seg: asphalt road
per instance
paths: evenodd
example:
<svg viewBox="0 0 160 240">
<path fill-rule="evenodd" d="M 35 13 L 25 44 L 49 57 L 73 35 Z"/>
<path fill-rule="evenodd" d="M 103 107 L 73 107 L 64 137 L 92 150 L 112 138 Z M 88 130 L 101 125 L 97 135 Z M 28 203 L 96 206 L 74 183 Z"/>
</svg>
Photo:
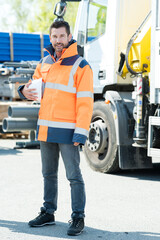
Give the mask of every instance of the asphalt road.
<svg viewBox="0 0 160 240">
<path fill-rule="evenodd" d="M 71 213 L 70 200 L 69 184 L 65 176 L 65 172 L 62 161 L 60 161 L 59 176 L 59 188 L 58 209 L 56 213 L 56 225 L 52 226 L 47 226 L 39 228 L 29 228 L 27 222 L 36 216 L 43 201 L 43 182 L 41 174 L 41 170 L 40 153 L 39 149 L 13 149 L 15 145 L 15 140 L 0 140 L 0 240 L 30 240 L 71 239 L 94 240 L 104 239 L 109 240 L 156 240 L 160 239 L 160 166 L 158 165 L 155 169 L 149 170 L 126 171 L 116 174 L 104 174 L 96 172 L 90 169 L 85 160 L 81 151 L 81 165 L 82 171 L 86 185 L 87 202 L 86 207 L 86 219 L 85 217 L 86 226 L 84 232 L 80 236 L 74 237 L 67 236 L 68 221 Z"/>
</svg>

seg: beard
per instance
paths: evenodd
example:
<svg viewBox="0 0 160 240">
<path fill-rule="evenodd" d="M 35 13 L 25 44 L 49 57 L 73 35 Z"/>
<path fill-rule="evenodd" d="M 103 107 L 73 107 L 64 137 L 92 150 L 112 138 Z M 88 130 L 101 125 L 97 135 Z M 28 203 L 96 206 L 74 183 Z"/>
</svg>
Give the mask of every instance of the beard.
<svg viewBox="0 0 160 240">
<path fill-rule="evenodd" d="M 62 48 L 65 48 L 65 45 L 61 43 L 57 43 L 59 44 L 55 44 L 54 47 L 55 51 L 60 52 L 64 49 Z"/>
</svg>

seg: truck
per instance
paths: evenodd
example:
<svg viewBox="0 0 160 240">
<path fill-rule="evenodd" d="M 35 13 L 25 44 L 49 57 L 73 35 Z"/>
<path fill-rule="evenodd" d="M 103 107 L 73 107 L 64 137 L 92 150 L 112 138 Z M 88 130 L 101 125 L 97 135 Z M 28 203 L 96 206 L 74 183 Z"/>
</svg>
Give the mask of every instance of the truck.
<svg viewBox="0 0 160 240">
<path fill-rule="evenodd" d="M 151 168 L 155 162 L 159 162 L 160 156 L 160 51 L 160 0 L 83 0 L 72 0 L 80 3 L 75 24 L 74 37 L 80 47 L 80 55 L 84 57 L 89 63 L 93 71 L 94 81 L 94 105 L 93 114 L 89 130 L 89 134 L 84 149 L 84 154 L 90 166 L 93 170 L 105 173 L 110 173 L 118 171 L 120 169 L 134 169 Z M 63 17 L 66 9 L 67 3 L 71 1 L 62 0 L 57 3 L 55 9 L 55 13 L 59 19 Z"/>
</svg>

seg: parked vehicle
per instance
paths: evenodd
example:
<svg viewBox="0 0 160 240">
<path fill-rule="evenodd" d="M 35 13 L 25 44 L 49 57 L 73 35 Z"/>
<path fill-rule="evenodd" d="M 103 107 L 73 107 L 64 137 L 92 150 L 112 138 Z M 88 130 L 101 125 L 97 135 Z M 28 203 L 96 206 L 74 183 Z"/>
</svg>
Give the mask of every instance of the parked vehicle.
<svg viewBox="0 0 160 240">
<path fill-rule="evenodd" d="M 160 1 L 148 0 L 136 0 L 132 1 L 124 0 L 81 0 L 79 4 L 79 8 L 75 27 L 74 36 L 81 47 L 81 53 L 90 64 L 93 70 L 94 78 L 94 109 L 88 137 L 84 150 L 86 158 L 92 169 L 102 172 L 113 172 L 119 169 L 129 169 L 148 168 L 152 167 L 152 163 L 160 160 L 160 88 L 160 54 L 159 56 L 160 48 Z M 62 12 L 64 3 L 70 1 L 61 0 L 56 8 L 58 16 Z"/>
</svg>

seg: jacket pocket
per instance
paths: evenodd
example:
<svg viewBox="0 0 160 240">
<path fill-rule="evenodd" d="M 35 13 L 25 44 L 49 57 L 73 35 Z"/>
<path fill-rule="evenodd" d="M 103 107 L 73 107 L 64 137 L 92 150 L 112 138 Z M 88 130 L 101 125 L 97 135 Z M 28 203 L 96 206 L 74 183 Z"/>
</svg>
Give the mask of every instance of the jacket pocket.
<svg viewBox="0 0 160 240">
<path fill-rule="evenodd" d="M 58 93 L 56 95 L 55 104 L 54 113 L 54 117 L 56 118 L 70 120 L 75 122 L 76 118 L 76 94 L 69 93 L 60 91 L 58 91 Z"/>
</svg>

